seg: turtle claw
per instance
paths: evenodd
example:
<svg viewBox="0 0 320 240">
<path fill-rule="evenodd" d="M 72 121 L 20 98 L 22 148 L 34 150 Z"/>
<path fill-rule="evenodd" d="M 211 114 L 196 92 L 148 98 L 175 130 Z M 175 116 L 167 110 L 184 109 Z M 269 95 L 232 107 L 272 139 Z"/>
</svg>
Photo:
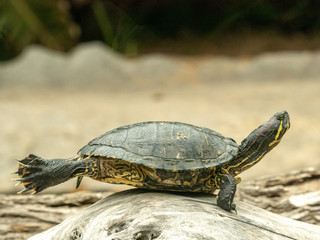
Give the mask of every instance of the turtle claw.
<svg viewBox="0 0 320 240">
<path fill-rule="evenodd" d="M 17 193 L 17 194 L 21 194 L 26 192 L 30 190 L 26 188 L 18 192 Z"/>
<path fill-rule="evenodd" d="M 231 213 L 233 210 L 237 216 L 237 214 L 236 205 L 232 202 L 230 205 L 231 211 L 230 209 Z"/>
<path fill-rule="evenodd" d="M 23 183 L 25 187 L 26 188 L 16 193 L 18 194 L 22 194 L 29 191 L 33 191 L 29 194 L 33 195 L 39 192 L 37 189 L 37 187 L 31 188 L 32 183 L 28 182 L 27 183 Z M 23 182 L 19 183 L 18 184 L 18 185 L 22 183 Z"/>
<path fill-rule="evenodd" d="M 15 181 L 17 181 L 22 183 L 25 179 L 23 178 L 14 178 L 10 180 Z"/>
<path fill-rule="evenodd" d="M 22 162 L 24 160 L 17 160 L 21 166 L 22 165 L 24 167 L 29 167 L 31 166 Z"/>
<path fill-rule="evenodd" d="M 22 184 L 22 182 L 18 182 L 15 184 L 15 188 L 16 187 Z"/>
<path fill-rule="evenodd" d="M 77 178 L 76 189 L 78 189 L 80 185 L 83 178 L 83 176 L 81 176 Z"/>
</svg>

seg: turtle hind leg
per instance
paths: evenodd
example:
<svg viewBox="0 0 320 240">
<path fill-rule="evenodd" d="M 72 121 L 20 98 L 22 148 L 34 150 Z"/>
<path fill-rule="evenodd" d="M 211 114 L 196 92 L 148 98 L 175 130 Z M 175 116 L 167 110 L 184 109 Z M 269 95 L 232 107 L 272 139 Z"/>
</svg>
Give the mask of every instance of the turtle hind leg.
<svg viewBox="0 0 320 240">
<path fill-rule="evenodd" d="M 22 193 L 28 191 L 33 191 L 33 193 L 37 193 L 49 187 L 59 184 L 68 180 L 75 176 L 77 173 L 78 175 L 82 172 L 85 172 L 86 165 L 81 162 L 76 160 L 79 158 L 69 159 L 54 159 L 46 160 L 42 158 L 32 154 L 29 155 L 29 156 L 19 161 L 19 165 L 17 173 L 20 178 L 16 179 L 15 180 L 23 184 L 25 189 L 18 193 Z"/>
</svg>

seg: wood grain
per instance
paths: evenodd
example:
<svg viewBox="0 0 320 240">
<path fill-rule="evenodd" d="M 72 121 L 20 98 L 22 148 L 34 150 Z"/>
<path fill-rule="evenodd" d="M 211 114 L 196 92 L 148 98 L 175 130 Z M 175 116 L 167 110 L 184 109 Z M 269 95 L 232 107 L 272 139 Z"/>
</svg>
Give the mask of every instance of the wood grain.
<svg viewBox="0 0 320 240">
<path fill-rule="evenodd" d="M 100 239 L 151 239 L 153 233 L 153 239 L 178 239 L 182 236 L 186 239 L 222 239 L 236 236 L 240 239 L 250 239 L 254 237 L 260 239 L 320 239 L 320 200 L 319 196 L 320 182 L 320 171 L 313 169 L 306 169 L 274 177 L 262 178 L 239 184 L 235 202 L 237 206 L 238 214 L 225 212 L 216 206 L 215 198 L 207 195 L 154 192 L 138 190 L 120 192 L 110 196 L 111 192 L 100 193 L 88 192 L 80 192 L 65 194 L 13 195 L 0 194 L 0 239 L 25 239 L 48 229 L 51 235 L 55 235 L 57 230 L 65 228 L 71 239 L 84 239 L 86 231 L 96 231 L 106 238 Z M 40 239 L 43 234 L 32 239 Z M 306 224 L 300 221 L 311 223 L 316 225 Z M 47 231 L 44 235 L 49 236 Z M 64 222 L 68 217 L 72 217 Z M 290 219 L 301 220 L 296 221 Z"/>
</svg>

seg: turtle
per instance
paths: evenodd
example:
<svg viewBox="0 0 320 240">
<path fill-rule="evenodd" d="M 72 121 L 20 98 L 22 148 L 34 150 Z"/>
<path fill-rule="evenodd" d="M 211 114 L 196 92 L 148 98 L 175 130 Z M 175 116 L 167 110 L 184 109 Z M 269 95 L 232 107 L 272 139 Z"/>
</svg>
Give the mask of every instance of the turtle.
<svg viewBox="0 0 320 240">
<path fill-rule="evenodd" d="M 285 110 L 275 114 L 267 121 L 249 134 L 239 145 L 231 138 L 225 137 L 219 133 L 210 129 L 179 122 L 159 121 L 150 121 L 123 126 L 107 132 L 91 141 L 79 150 L 77 156 L 65 159 L 44 159 L 33 154 L 19 161 L 17 181 L 26 187 L 18 193 L 30 191 L 34 194 L 47 188 L 64 182 L 72 178 L 77 177 L 76 189 L 84 176 L 103 182 L 129 185 L 140 188 L 167 191 L 190 192 L 199 192 L 213 195 L 217 189 L 217 205 L 227 211 L 236 211 L 236 206 L 233 201 L 237 185 L 242 180 L 238 175 L 257 163 L 272 149 L 278 144 L 290 126 L 289 114 Z"/>
</svg>

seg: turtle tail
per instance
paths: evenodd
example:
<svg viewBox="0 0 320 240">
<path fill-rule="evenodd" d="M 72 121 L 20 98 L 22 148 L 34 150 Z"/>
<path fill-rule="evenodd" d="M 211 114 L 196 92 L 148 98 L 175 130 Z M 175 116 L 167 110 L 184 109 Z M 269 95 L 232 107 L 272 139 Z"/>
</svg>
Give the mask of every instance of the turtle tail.
<svg viewBox="0 0 320 240">
<path fill-rule="evenodd" d="M 79 157 L 68 159 L 51 159 L 47 160 L 32 154 L 29 155 L 29 156 L 19 161 L 19 165 L 17 173 L 20 178 L 16 179 L 15 180 L 24 185 L 25 189 L 24 189 L 17 194 L 29 191 L 33 191 L 32 194 L 38 193 L 47 188 L 53 186 L 57 185 L 66 181 L 74 177 L 79 176 L 77 186 L 79 186 L 83 175 L 91 175 L 88 171 L 88 165 L 89 158 L 85 159 L 79 159 Z"/>
</svg>

